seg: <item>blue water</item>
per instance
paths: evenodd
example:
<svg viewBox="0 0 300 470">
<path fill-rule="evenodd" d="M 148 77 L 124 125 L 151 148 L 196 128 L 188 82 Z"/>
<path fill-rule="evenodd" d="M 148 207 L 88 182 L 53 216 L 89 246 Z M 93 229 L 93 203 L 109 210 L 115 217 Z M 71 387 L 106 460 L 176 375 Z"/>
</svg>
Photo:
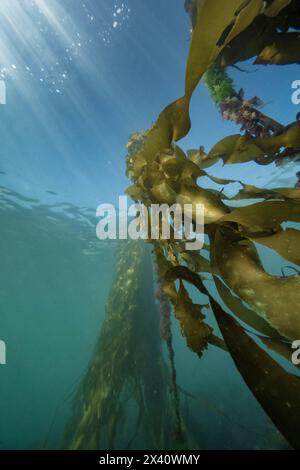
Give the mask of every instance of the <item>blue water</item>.
<svg viewBox="0 0 300 470">
<path fill-rule="evenodd" d="M 149 127 L 163 107 L 182 93 L 186 58 L 189 45 L 189 24 L 181 1 L 167 0 L 85 0 L 0 0 L 0 78 L 6 82 L 7 104 L 0 106 L 0 338 L 7 343 L 7 365 L 0 367 L 0 449 L 61 448 L 65 426 L 70 417 L 73 398 L 91 359 L 105 314 L 105 306 L 112 282 L 117 254 L 117 243 L 113 241 L 100 242 L 96 237 L 96 207 L 102 202 L 115 203 L 129 184 L 125 174 L 126 141 L 132 132 Z M 178 383 L 189 394 L 183 394 L 182 401 L 190 432 L 200 448 L 289 448 L 287 444 L 248 390 L 227 354 L 212 348 L 200 360 L 188 350 L 177 325 L 173 322 Z M 294 119 L 299 109 L 291 103 L 291 82 L 299 77 L 298 66 L 262 68 L 250 74 L 231 69 L 230 73 L 250 97 L 258 94 L 266 103 L 264 111 L 285 125 Z M 238 130 L 233 124 L 223 121 L 202 84 L 192 102 L 191 114 L 193 125 L 191 133 L 180 143 L 185 150 L 204 145 L 207 151 L 219 139 Z M 209 170 L 216 176 L 240 180 L 263 187 L 294 187 L 300 164 L 259 166 L 253 163 L 224 167 L 219 163 Z M 265 252 L 264 263 L 268 271 L 277 274 L 283 261 Z M 139 446 L 147 447 L 147 442 L 139 442 Z"/>
</svg>

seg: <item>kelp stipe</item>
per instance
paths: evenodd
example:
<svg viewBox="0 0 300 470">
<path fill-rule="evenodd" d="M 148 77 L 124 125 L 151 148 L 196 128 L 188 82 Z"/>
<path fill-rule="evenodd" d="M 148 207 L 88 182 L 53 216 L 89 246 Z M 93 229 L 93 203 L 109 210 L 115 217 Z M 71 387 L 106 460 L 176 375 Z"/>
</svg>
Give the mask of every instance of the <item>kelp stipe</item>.
<svg viewBox="0 0 300 470">
<path fill-rule="evenodd" d="M 63 448 L 73 449 L 100 449 L 131 448 L 140 439 L 154 449 L 163 449 L 172 448 L 178 445 L 188 447 L 185 431 L 182 426 L 180 409 L 174 407 L 174 387 L 171 383 L 172 377 L 164 360 L 159 328 L 159 314 L 154 299 L 154 292 L 150 248 L 142 242 L 125 241 L 120 243 L 114 282 L 112 286 L 106 308 L 106 315 L 92 359 L 85 377 L 74 399 L 73 416 L 67 427 Z M 177 426 L 180 418 L 180 430 Z"/>
</svg>

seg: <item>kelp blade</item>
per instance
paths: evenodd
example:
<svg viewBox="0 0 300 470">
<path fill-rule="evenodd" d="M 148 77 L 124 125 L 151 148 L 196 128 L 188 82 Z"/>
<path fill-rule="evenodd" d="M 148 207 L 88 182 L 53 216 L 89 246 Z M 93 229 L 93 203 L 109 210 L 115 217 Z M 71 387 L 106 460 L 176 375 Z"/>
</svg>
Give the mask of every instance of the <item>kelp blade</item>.
<svg viewBox="0 0 300 470">
<path fill-rule="evenodd" d="M 276 362 L 247 335 L 236 321 L 231 316 L 224 312 L 221 308 L 215 301 L 211 300 L 213 309 L 215 315 L 229 351 L 238 369 L 248 386 L 265 411 L 280 431 L 285 437 L 294 449 L 300 449 L 300 435 L 297 429 L 299 429 L 300 415 L 300 382 L 299 378 L 286 371 Z"/>
</svg>

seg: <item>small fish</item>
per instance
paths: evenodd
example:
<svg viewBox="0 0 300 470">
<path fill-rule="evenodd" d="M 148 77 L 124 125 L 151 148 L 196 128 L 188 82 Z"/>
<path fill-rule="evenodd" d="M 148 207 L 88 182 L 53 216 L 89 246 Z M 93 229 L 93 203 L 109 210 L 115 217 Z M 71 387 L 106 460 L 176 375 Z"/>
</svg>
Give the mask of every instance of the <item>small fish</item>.
<svg viewBox="0 0 300 470">
<path fill-rule="evenodd" d="M 50 190 L 46 190 L 47 193 L 53 195 L 55 195 L 56 197 L 57 193 L 55 192 Z"/>
</svg>

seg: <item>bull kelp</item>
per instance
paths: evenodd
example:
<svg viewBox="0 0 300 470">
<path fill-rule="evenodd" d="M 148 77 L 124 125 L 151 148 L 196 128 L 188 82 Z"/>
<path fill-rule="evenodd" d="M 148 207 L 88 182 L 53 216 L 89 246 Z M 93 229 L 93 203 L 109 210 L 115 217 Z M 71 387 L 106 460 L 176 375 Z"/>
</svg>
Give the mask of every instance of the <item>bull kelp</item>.
<svg viewBox="0 0 300 470">
<path fill-rule="evenodd" d="M 127 191 L 130 196 L 148 206 L 152 204 L 192 204 L 195 223 L 196 204 L 204 204 L 205 231 L 208 241 L 209 260 L 200 253 L 186 252 L 183 244 L 175 240 L 154 242 L 154 249 L 164 293 L 171 303 L 189 348 L 201 357 L 209 344 L 226 349 L 253 394 L 276 426 L 294 448 L 299 449 L 300 395 L 300 383 L 295 371 L 288 371 L 269 354 L 273 349 L 286 356 L 291 349 L 291 341 L 300 338 L 300 319 L 298 309 L 300 298 L 300 277 L 297 270 L 275 277 L 264 270 L 258 247 L 263 246 L 279 254 L 289 262 L 299 264 L 300 236 L 295 224 L 300 222 L 299 189 L 279 188 L 268 190 L 239 183 L 243 187 L 232 199 L 220 191 L 202 188 L 197 180 L 204 175 L 223 187 L 235 181 L 211 177 L 207 170 L 221 158 L 225 165 L 255 161 L 259 164 L 267 164 L 287 158 L 298 158 L 300 146 L 300 123 L 296 121 L 285 127 L 258 110 L 259 100 L 246 101 L 242 93 L 237 92 L 225 68 L 255 56 L 255 63 L 283 65 L 300 62 L 299 38 L 300 6 L 297 0 L 274 0 L 270 2 L 259 0 L 229 0 L 220 4 L 219 0 L 186 1 L 186 9 L 191 13 L 192 25 L 191 45 L 187 62 L 184 95 L 169 105 L 162 111 L 154 125 L 146 132 L 134 134 L 128 144 L 127 173 L 133 184 Z M 241 125 L 243 133 L 225 137 L 206 154 L 203 147 L 186 153 L 175 143 L 188 134 L 191 124 L 189 109 L 193 94 L 202 77 L 225 117 Z M 222 340 L 205 321 L 203 309 L 209 303 L 223 337 Z M 201 293 L 199 306 L 193 302 L 185 284 L 192 284 Z M 213 295 L 212 281 L 220 297 Z M 243 205 L 233 206 L 233 202 L 243 201 Z M 285 227 L 287 223 L 294 223 L 293 227 Z M 229 311 L 225 312 L 221 298 Z M 249 325 L 254 330 L 249 334 Z"/>
<path fill-rule="evenodd" d="M 255 64 L 286 65 L 299 62 L 300 3 L 295 0 L 228 0 L 220 5 L 220 0 L 186 0 L 185 7 L 191 18 L 191 42 L 186 67 L 184 94 L 165 108 L 151 128 L 133 133 L 127 145 L 127 176 L 133 181 L 126 193 L 135 201 L 149 207 L 153 204 L 190 204 L 192 222 L 196 225 L 196 205 L 204 205 L 205 244 L 202 250 L 188 251 L 184 240 L 162 239 L 152 241 L 152 255 L 147 244 L 141 241 L 124 243 L 119 250 L 116 273 L 107 305 L 106 314 L 94 355 L 73 403 L 73 415 L 66 430 L 64 446 L 70 449 L 128 448 L 139 445 L 138 436 L 142 435 L 148 447 L 157 449 L 176 448 L 201 448 L 201 443 L 192 434 L 183 404 L 185 395 L 197 399 L 178 385 L 172 314 L 189 349 L 203 362 L 209 348 L 214 348 L 231 358 L 252 395 L 292 448 L 300 449 L 300 382 L 297 367 L 284 361 L 291 358 L 293 341 L 300 338 L 300 319 L 298 309 L 300 301 L 300 275 L 297 267 L 300 263 L 300 237 L 297 225 L 300 221 L 299 187 L 277 187 L 269 189 L 248 184 L 244 181 L 211 176 L 210 169 L 221 160 L 224 165 L 254 163 L 258 165 L 284 165 L 286 161 L 296 162 L 300 152 L 300 120 L 284 125 L 262 112 L 263 102 L 259 97 L 247 98 L 245 89 L 239 89 L 230 75 L 230 66 L 246 74 L 240 62 L 254 58 Z M 234 122 L 240 129 L 239 133 L 223 137 L 207 153 L 202 145 L 186 152 L 177 143 L 189 133 L 191 127 L 190 106 L 193 94 L 202 79 L 224 119 Z M 262 247 L 287 261 L 281 275 L 270 274 L 264 265 Z M 203 177 L 222 189 L 209 189 L 200 183 Z M 239 190 L 231 197 L 223 189 L 238 184 Z M 157 291 L 155 305 L 153 286 L 149 284 L 149 272 Z M 171 216 L 170 224 L 174 234 L 176 227 Z M 206 404 L 199 400 L 199 414 Z M 134 422 L 133 432 L 127 421 Z"/>
</svg>

